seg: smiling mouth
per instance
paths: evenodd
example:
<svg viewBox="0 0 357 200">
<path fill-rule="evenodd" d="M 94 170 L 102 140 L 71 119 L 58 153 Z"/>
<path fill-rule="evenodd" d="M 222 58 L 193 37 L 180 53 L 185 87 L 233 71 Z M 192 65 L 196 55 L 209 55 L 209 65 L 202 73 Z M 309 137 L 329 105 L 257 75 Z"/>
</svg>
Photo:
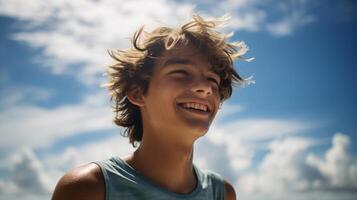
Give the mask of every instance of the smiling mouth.
<svg viewBox="0 0 357 200">
<path fill-rule="evenodd" d="M 208 106 L 203 104 L 195 103 L 179 103 L 181 104 L 177 104 L 182 108 L 188 110 L 202 113 L 206 114 L 210 113 L 210 110 Z"/>
</svg>

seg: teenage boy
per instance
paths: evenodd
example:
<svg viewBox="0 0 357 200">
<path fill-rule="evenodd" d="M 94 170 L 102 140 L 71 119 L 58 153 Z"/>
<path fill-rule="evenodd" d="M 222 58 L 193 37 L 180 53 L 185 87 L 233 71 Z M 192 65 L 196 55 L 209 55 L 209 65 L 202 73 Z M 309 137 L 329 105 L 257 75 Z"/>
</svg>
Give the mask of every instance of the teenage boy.
<svg viewBox="0 0 357 200">
<path fill-rule="evenodd" d="M 222 102 L 231 96 L 233 83 L 241 84 L 245 82 L 233 68 L 233 61 L 243 55 L 247 49 L 243 42 L 228 43 L 227 36 L 217 31 L 218 27 L 224 23 L 225 19 L 206 20 L 195 14 L 191 21 L 179 28 L 160 27 L 150 32 L 144 32 L 142 28 L 134 34 L 132 48 L 128 50 L 112 51 L 108 52 L 116 62 L 107 69 L 110 80 L 108 87 L 111 93 L 115 114 L 114 122 L 118 125 L 126 128 L 125 134 L 133 145 L 140 144 L 134 153 L 124 158 L 114 157 L 107 160 L 87 164 L 74 169 L 63 176 L 56 186 L 52 199 L 57 200 L 63 199 L 92 200 L 153 199 L 151 200 L 184 199 L 199 200 L 208 199 L 227 200 L 236 199 L 235 192 L 231 184 L 226 181 L 219 175 L 213 172 L 200 169 L 192 163 L 194 142 L 207 132 Z"/>
</svg>

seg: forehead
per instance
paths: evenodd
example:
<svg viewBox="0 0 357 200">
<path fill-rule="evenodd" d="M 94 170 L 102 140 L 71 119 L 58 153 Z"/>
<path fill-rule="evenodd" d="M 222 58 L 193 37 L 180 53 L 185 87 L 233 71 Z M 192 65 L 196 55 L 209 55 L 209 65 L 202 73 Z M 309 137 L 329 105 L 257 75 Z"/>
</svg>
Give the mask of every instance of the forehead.
<svg viewBox="0 0 357 200">
<path fill-rule="evenodd" d="M 171 64 L 190 64 L 200 66 L 204 66 L 210 69 L 212 68 L 207 55 L 205 55 L 192 45 L 185 45 L 187 46 L 177 47 L 172 49 L 164 52 L 158 59 L 157 64 L 161 66 L 167 66 Z"/>
</svg>

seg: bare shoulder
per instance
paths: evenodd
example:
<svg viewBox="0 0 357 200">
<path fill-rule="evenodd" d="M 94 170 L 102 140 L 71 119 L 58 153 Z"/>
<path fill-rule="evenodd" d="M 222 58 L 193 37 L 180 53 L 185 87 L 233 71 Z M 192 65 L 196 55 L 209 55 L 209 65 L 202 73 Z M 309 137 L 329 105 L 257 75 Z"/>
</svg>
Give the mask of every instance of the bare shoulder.
<svg viewBox="0 0 357 200">
<path fill-rule="evenodd" d="M 225 183 L 225 200 L 236 200 L 236 195 L 235 191 L 233 187 L 228 181 L 224 181 Z"/>
<path fill-rule="evenodd" d="M 99 166 L 94 163 L 90 163 L 85 165 L 78 167 L 65 174 L 59 181 L 56 186 L 56 187 L 52 196 L 52 200 L 85 200 L 83 199 L 90 200 L 104 200 L 105 196 L 105 188 L 104 179 Z"/>
</svg>

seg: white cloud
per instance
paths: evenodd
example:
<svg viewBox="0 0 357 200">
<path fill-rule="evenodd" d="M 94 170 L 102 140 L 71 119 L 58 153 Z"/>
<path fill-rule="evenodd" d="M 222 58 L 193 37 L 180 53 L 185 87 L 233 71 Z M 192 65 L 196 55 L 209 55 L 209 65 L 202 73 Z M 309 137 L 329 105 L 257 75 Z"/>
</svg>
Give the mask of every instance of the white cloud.
<svg viewBox="0 0 357 200">
<path fill-rule="evenodd" d="M 270 153 L 266 156 L 262 162 L 259 167 L 259 172 L 257 175 L 247 176 L 240 179 L 238 185 L 242 185 L 242 189 L 243 189 L 249 192 L 258 192 L 269 193 L 278 195 L 284 193 L 285 190 L 290 187 L 295 187 L 302 190 L 308 186 L 304 180 L 299 180 L 302 175 L 299 169 L 300 153 L 307 149 L 312 143 L 312 142 L 306 139 L 298 138 L 286 138 L 288 139 L 274 141 L 269 145 Z"/>
<path fill-rule="evenodd" d="M 77 146 L 72 146 L 67 148 L 62 151 L 54 153 L 45 153 L 41 156 L 41 160 L 30 148 L 25 148 L 11 156 L 7 161 L 6 159 L 7 164 L 2 166 L 3 170 L 9 171 L 9 178 L 0 181 L 0 196 L 6 196 L 11 199 L 15 198 L 17 199 L 26 200 L 40 198 L 50 197 L 59 179 L 68 171 L 76 167 L 90 162 L 97 161 L 109 158 L 112 156 L 125 156 L 134 150 L 134 149 L 129 142 L 128 138 L 124 138 L 118 134 L 118 135 L 105 139 Z"/>
<path fill-rule="evenodd" d="M 19 161 L 17 162 L 12 170 L 13 176 L 13 180 L 17 188 L 21 188 L 21 192 L 27 193 L 44 194 L 49 193 L 50 189 L 48 187 L 50 183 L 49 179 L 43 172 L 43 168 L 42 164 L 33 153 L 33 152 L 29 150 L 25 150 L 22 154 Z"/>
<path fill-rule="evenodd" d="M 134 149 L 129 142 L 128 138 L 123 138 L 118 132 L 118 135 L 97 141 L 79 145 L 75 146 L 70 146 L 58 153 L 49 153 L 44 155 L 42 159 L 43 163 L 46 167 L 46 172 L 51 178 L 53 184 L 49 186 L 52 192 L 54 190 L 55 184 L 65 173 L 74 168 L 84 164 L 96 161 L 107 159 L 113 156 L 118 156 L 122 157 L 134 151 Z"/>
<path fill-rule="evenodd" d="M 236 104 L 232 104 L 225 102 L 224 102 L 219 109 L 214 121 L 215 124 L 220 123 L 225 123 L 223 122 L 230 118 L 229 117 L 233 115 L 241 112 L 245 110 L 244 106 Z"/>
<path fill-rule="evenodd" d="M 267 30 L 272 34 L 276 36 L 284 36 L 291 35 L 298 27 L 314 21 L 314 18 L 310 16 L 305 16 L 293 15 L 286 18 L 285 18 L 280 21 L 268 24 L 267 26 Z"/>
<path fill-rule="evenodd" d="M 48 9 L 48 7 L 46 1 L 39 0 L 35 0 L 31 2 L 31 3 L 25 0 L 18 0 L 11 3 L 4 1 L 0 1 L 0 11 L 1 15 L 12 16 L 13 16 L 19 19 L 26 20 L 36 20 L 40 21 L 44 20 L 49 16 L 52 11 L 53 10 Z"/>
<path fill-rule="evenodd" d="M 280 36 L 289 35 L 293 32 L 294 26 L 295 25 L 293 20 L 291 19 L 286 18 L 278 22 L 272 23 L 268 25 L 267 26 L 267 30 L 273 34 L 273 35 Z"/>
<path fill-rule="evenodd" d="M 277 21 L 268 23 L 266 26 L 267 31 L 276 36 L 283 36 L 292 35 L 295 30 L 300 27 L 307 24 L 312 22 L 315 21 L 315 17 L 311 14 L 307 14 L 307 1 L 303 0 L 299 0 L 295 1 L 289 1 L 280 3 L 280 8 L 286 13 L 285 16 L 278 20 Z"/>
<path fill-rule="evenodd" d="M 115 1 L 111 0 L 97 1 L 87 1 L 83 0 L 71 1 L 62 0 L 56 1 L 37 0 L 33 1 L 15 0 L 10 1 L 0 0 L 0 15 L 12 17 L 24 21 L 20 24 L 22 29 L 13 35 L 14 39 L 28 44 L 33 48 L 42 50 L 42 54 L 33 59 L 42 66 L 46 66 L 53 74 L 72 74 L 85 84 L 95 84 L 102 79 L 98 78 L 104 71 L 104 65 L 110 61 L 105 49 L 114 48 L 127 48 L 129 44 L 129 39 L 136 29 L 145 23 L 150 30 L 155 25 L 163 25 L 168 26 L 177 25 L 187 20 L 194 11 L 198 11 L 204 15 L 212 16 L 220 16 L 227 12 L 233 16 L 228 29 L 235 30 L 259 31 L 265 23 L 270 23 L 267 18 L 269 11 L 264 6 L 267 2 L 240 0 L 230 0 L 207 3 L 203 1 L 195 1 L 195 6 L 191 1 L 181 2 L 169 0 L 156 0 L 148 2 L 144 0 L 128 1 Z M 291 6 L 292 14 L 283 14 L 282 20 L 267 25 L 267 30 L 275 35 L 285 35 L 290 34 L 298 27 L 310 22 L 312 17 L 303 12 L 306 3 L 299 3 L 299 6 Z"/>
<path fill-rule="evenodd" d="M 352 191 L 356 189 L 356 173 L 357 161 L 348 156 L 347 149 L 349 138 L 342 134 L 335 134 L 333 140 L 333 145 L 326 152 L 324 161 L 316 156 L 308 155 L 309 147 L 314 146 L 319 144 L 310 139 L 306 138 L 289 137 L 279 140 L 273 140 L 269 146 L 269 152 L 264 158 L 256 170 L 244 174 L 237 179 L 238 190 L 245 198 L 249 197 L 258 199 L 264 197 L 268 199 L 286 199 L 287 197 L 295 199 L 320 199 L 323 195 L 327 199 L 351 199 L 351 193 L 346 193 L 343 191 Z"/>
<path fill-rule="evenodd" d="M 37 87 L 31 86 L 15 87 L 17 86 L 10 86 L 1 90 L 0 95 L 1 98 L 0 103 L 0 109 L 4 108 L 8 108 L 12 106 L 16 106 L 20 104 L 24 104 L 24 103 L 28 105 L 31 104 L 38 102 L 45 101 L 49 99 L 53 96 L 54 92 L 51 90 L 49 90 Z"/>
<path fill-rule="evenodd" d="M 66 171 L 77 166 L 90 162 L 95 161 L 106 159 L 112 156 L 124 156 L 134 151 L 134 149 L 130 143 L 128 138 L 122 137 L 118 132 L 118 135 L 114 136 L 94 142 L 83 144 L 79 146 L 72 146 L 68 147 L 61 152 L 60 155 L 54 156 L 51 154 L 46 155 L 44 159 L 49 166 L 49 168 L 62 170 Z"/>
<path fill-rule="evenodd" d="M 289 134 L 297 133 L 311 128 L 315 125 L 311 123 L 294 120 L 283 119 L 263 118 L 246 118 L 242 119 L 236 118 L 234 119 L 236 120 L 225 123 L 219 124 L 215 124 L 211 127 L 212 133 L 210 137 L 213 141 L 219 142 L 225 139 L 225 133 L 229 133 L 235 137 L 245 141 L 254 141 L 271 139 Z"/>
<path fill-rule="evenodd" d="M 13 183 L 15 182 L 4 181 L 0 180 L 0 194 L 3 195 L 13 194 L 19 192 L 19 190 L 15 184 Z"/>
<path fill-rule="evenodd" d="M 260 10 L 252 10 L 252 11 L 242 14 L 240 14 L 236 16 L 233 17 L 229 26 L 228 27 L 234 30 L 245 30 L 255 32 L 259 31 L 262 23 L 263 23 L 265 18 L 266 18 L 266 14 L 264 11 Z"/>
<path fill-rule="evenodd" d="M 128 47 L 129 39 L 136 29 L 144 23 L 150 28 L 154 24 L 174 25 L 178 22 L 188 18 L 189 14 L 193 12 L 193 6 L 188 3 L 176 3 L 175 1 L 157 0 L 148 2 L 143 0 L 135 1 L 114 1 L 110 0 L 98 1 L 47 1 L 43 0 L 31 1 L 18 1 L 0 1 L 1 8 L 0 15 L 13 17 L 26 21 L 27 27 L 22 32 L 18 32 L 13 36 L 16 40 L 25 42 L 34 48 L 42 48 L 42 55 L 36 60 L 43 66 L 47 66 L 53 74 L 73 74 L 84 83 L 89 84 L 98 83 L 99 77 L 104 71 L 104 65 L 110 61 L 105 49 L 116 47 L 117 48 L 124 48 Z M 167 19 L 171 19 L 165 23 L 162 22 Z"/>
<path fill-rule="evenodd" d="M 1 137 L 0 146 L 4 148 L 17 148 L 22 146 L 37 147 L 45 147 L 51 145 L 57 140 L 72 136 L 79 133 L 102 130 L 108 130 L 114 127 L 111 121 L 111 114 L 110 105 L 105 102 L 109 101 L 104 93 L 98 93 L 98 94 L 85 97 L 83 101 L 78 104 L 61 106 L 56 108 L 44 108 L 32 105 L 22 105 L 10 106 L 1 110 L 0 123 Z"/>
<path fill-rule="evenodd" d="M 215 16 L 220 16 L 226 13 L 230 14 L 232 18 L 227 26 L 227 29 L 237 31 L 245 30 L 246 31 L 255 32 L 260 31 L 262 25 L 266 19 L 267 11 L 258 7 L 262 2 L 251 0 L 228 0 L 224 1 L 212 1 L 208 6 L 208 8 L 203 8 L 203 13 L 208 16 L 212 15 Z M 197 5 L 205 4 L 207 2 L 201 2 Z"/>
<path fill-rule="evenodd" d="M 218 158 L 220 157 L 212 152 L 218 152 L 221 156 L 223 151 L 229 159 L 230 169 L 234 172 L 235 175 L 243 173 L 251 167 L 252 167 L 252 159 L 257 151 L 267 149 L 263 142 L 267 140 L 269 141 L 275 138 L 283 137 L 288 135 L 295 134 L 308 129 L 312 128 L 312 124 L 308 123 L 290 120 L 257 118 L 247 119 L 237 119 L 224 123 L 221 117 L 220 123 L 216 124 L 213 124 L 209 131 L 203 140 L 208 140 L 201 143 L 208 145 L 213 145 L 212 150 L 215 145 L 216 151 L 211 150 L 211 157 Z M 200 162 L 207 163 L 207 161 L 201 161 L 204 159 L 200 158 Z M 205 149 L 202 144 L 198 147 Z M 229 119 L 226 115 L 223 119 Z M 198 152 L 205 152 L 203 149 Z M 202 158 L 206 155 L 202 153 Z M 218 162 L 215 158 L 213 162 Z M 226 107 L 230 108 L 231 106 Z"/>
<path fill-rule="evenodd" d="M 341 133 L 338 133 L 333 136 L 332 146 L 326 153 L 323 160 L 311 153 L 307 158 L 307 163 L 318 170 L 324 176 L 328 182 L 319 180 L 316 180 L 316 186 L 331 188 L 350 189 L 357 189 L 357 160 L 349 155 L 350 140 L 349 137 Z"/>
<path fill-rule="evenodd" d="M 0 194 L 3 198 L 8 199 L 33 199 L 47 197 L 50 195 L 51 189 L 50 187 L 53 185 L 53 180 L 47 175 L 43 164 L 31 150 L 27 148 L 25 148 L 12 157 L 13 163 L 11 163 L 12 166 L 8 169 L 10 178 L 9 180 L 0 181 Z"/>
</svg>

